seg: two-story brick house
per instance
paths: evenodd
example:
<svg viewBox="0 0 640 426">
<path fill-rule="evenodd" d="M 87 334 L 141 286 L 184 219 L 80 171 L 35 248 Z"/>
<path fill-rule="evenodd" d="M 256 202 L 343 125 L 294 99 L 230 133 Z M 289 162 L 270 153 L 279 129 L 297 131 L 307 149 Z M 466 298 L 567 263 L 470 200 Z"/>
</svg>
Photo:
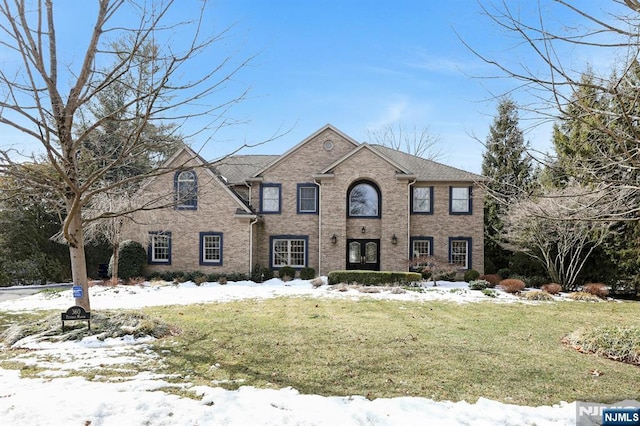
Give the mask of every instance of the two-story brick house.
<svg viewBox="0 0 640 426">
<path fill-rule="evenodd" d="M 168 161 L 168 166 L 182 166 L 175 176 L 158 176 L 144 187 L 140 195 L 149 205 L 171 196 L 176 202 L 174 207 L 139 213 L 129 236 L 148 245 L 149 269 L 158 271 L 169 270 L 249 273 L 254 265 L 259 264 L 276 270 L 286 265 L 296 268 L 311 267 L 323 275 L 334 269 L 408 270 L 408 259 L 426 253 L 457 264 L 462 269 L 483 270 L 483 191 L 477 183 L 482 180 L 481 176 L 378 145 L 360 144 L 330 125 L 326 125 L 282 155 L 234 155 L 206 168 L 203 159 L 186 147 Z"/>
</svg>

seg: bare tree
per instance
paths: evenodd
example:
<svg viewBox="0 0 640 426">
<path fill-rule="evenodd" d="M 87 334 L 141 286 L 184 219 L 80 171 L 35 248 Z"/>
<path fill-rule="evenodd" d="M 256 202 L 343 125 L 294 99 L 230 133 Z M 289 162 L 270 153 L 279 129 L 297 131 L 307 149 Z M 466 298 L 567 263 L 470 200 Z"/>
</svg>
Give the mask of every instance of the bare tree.
<svg viewBox="0 0 640 426">
<path fill-rule="evenodd" d="M 638 69 L 638 58 L 640 54 L 640 35 L 638 22 L 640 18 L 640 2 L 633 0 L 619 0 L 603 3 L 586 2 L 582 3 L 565 0 L 528 4 L 537 9 L 537 14 L 522 13 L 514 3 L 502 0 L 494 3 L 481 1 L 481 6 L 488 19 L 515 41 L 507 59 L 497 59 L 482 46 L 482 52 L 471 43 L 464 42 L 478 57 L 498 70 L 498 75 L 489 76 L 506 78 L 517 83 L 517 88 L 512 93 L 522 89 L 528 93 L 531 104 L 520 103 L 521 109 L 529 111 L 543 121 L 571 118 L 598 139 L 589 141 L 591 160 L 583 161 L 577 160 L 570 166 L 580 178 L 597 185 L 603 184 L 611 191 L 626 192 L 629 188 L 640 189 L 640 181 L 631 178 L 640 170 L 640 107 Z M 587 64 L 577 65 L 574 55 L 578 52 L 587 53 L 588 57 L 605 58 L 611 61 L 609 69 L 598 72 Z M 629 198 L 627 216 L 635 221 L 640 207 L 635 198 Z M 596 211 L 604 220 L 608 219 L 606 211 Z M 553 15 L 554 11 L 562 14 L 562 19 Z M 523 51 L 525 60 L 519 58 L 519 52 Z M 589 78 L 583 78 L 588 69 Z"/>
<path fill-rule="evenodd" d="M 391 124 L 375 130 L 367 130 L 366 134 L 370 142 L 408 153 L 417 156 L 436 161 L 442 158 L 442 149 L 438 146 L 439 138 L 431 133 L 429 127 L 425 127 L 418 129 L 417 125 L 409 129 L 399 123 L 394 126 Z"/>
<path fill-rule="evenodd" d="M 206 21 L 210 8 L 206 1 L 195 2 L 199 11 L 191 21 L 171 21 L 172 13 L 186 7 L 186 3 L 173 0 L 146 2 L 115 0 L 96 0 L 92 24 L 88 35 L 77 30 L 75 37 L 76 46 L 87 46 L 76 62 L 72 59 L 62 60 L 63 53 L 75 47 L 60 44 L 53 0 L 2 0 L 0 4 L 0 44 L 11 57 L 0 70 L 0 125 L 15 128 L 39 144 L 39 153 L 22 152 L 6 146 L 0 148 L 0 174 L 10 176 L 17 186 L 5 189 L 4 195 L 10 196 L 13 191 L 31 190 L 35 193 L 51 194 L 51 200 L 63 210 L 62 236 L 69 246 L 73 283 L 82 287 L 84 295 L 75 302 L 90 311 L 84 247 L 86 222 L 100 218 L 116 216 L 124 212 L 98 212 L 89 218 L 87 207 L 98 194 L 114 192 L 137 181 L 172 171 L 158 167 L 140 174 L 104 179 L 129 160 L 147 152 L 149 139 L 142 136 L 150 126 L 172 125 L 175 132 L 182 131 L 185 137 L 199 134 L 201 139 L 210 138 L 217 128 L 227 125 L 227 110 L 245 96 L 245 89 L 224 96 L 232 78 L 251 58 L 239 61 L 215 49 L 229 28 L 211 33 L 212 22 Z M 103 156 L 86 155 L 86 141 L 108 120 L 120 123 L 118 137 L 107 140 Z M 128 85 L 125 97 L 105 117 L 91 114 L 90 104 L 102 94 L 118 84 Z M 208 65 L 191 66 L 195 59 L 206 55 Z M 43 162 L 50 164 L 51 168 L 32 167 Z"/>
<path fill-rule="evenodd" d="M 594 250 L 605 241 L 611 233 L 615 221 L 594 220 L 590 218 L 603 215 L 596 211 L 608 211 L 614 213 L 623 209 L 626 201 L 616 197 L 617 193 L 613 193 L 602 188 L 586 188 L 573 184 L 561 189 L 548 190 L 543 197 L 524 199 L 511 205 L 503 218 L 504 224 L 504 240 L 508 242 L 508 249 L 522 252 L 542 263 L 552 280 L 560 284 L 567 290 L 574 289 L 578 275 Z"/>
</svg>

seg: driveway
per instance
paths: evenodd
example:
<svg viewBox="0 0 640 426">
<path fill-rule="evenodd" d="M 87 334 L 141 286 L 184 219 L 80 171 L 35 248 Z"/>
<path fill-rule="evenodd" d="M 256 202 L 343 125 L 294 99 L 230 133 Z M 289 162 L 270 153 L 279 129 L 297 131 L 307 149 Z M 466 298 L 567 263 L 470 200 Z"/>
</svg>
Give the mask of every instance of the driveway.
<svg viewBox="0 0 640 426">
<path fill-rule="evenodd" d="M 16 299 L 34 294 L 39 292 L 45 289 L 49 289 L 64 288 L 64 289 L 71 288 L 72 284 L 50 284 L 46 285 L 26 286 L 0 287 L 0 302 L 9 300 Z"/>
</svg>

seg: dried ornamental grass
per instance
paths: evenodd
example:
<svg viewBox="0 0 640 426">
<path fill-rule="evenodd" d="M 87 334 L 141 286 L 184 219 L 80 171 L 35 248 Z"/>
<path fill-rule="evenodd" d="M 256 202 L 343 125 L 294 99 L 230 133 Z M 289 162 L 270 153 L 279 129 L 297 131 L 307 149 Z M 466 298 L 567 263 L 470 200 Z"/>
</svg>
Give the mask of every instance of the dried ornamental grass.
<svg viewBox="0 0 640 426">
<path fill-rule="evenodd" d="M 602 300 L 602 299 L 589 293 L 583 292 L 573 292 L 569 294 L 568 293 L 567 298 L 578 301 L 599 302 L 603 301 Z"/>
<path fill-rule="evenodd" d="M 527 300 L 536 301 L 552 301 L 554 300 L 552 296 L 548 293 L 544 291 L 531 291 L 524 293 L 522 297 Z"/>
<path fill-rule="evenodd" d="M 558 294 L 561 292 L 562 288 L 559 284 L 555 283 L 548 283 L 550 284 L 546 284 L 541 287 L 541 290 L 553 295 Z"/>
<path fill-rule="evenodd" d="M 638 365 L 640 365 L 640 328 L 629 326 L 602 326 L 586 330 L 582 330 L 574 332 L 564 338 L 563 342 L 581 352 L 586 353 L 591 353 L 622 362 Z"/>
<path fill-rule="evenodd" d="M 508 293 L 515 294 L 520 292 L 526 287 L 523 281 L 516 279 L 506 279 L 501 281 L 500 281 L 499 285 L 504 291 Z"/>
</svg>

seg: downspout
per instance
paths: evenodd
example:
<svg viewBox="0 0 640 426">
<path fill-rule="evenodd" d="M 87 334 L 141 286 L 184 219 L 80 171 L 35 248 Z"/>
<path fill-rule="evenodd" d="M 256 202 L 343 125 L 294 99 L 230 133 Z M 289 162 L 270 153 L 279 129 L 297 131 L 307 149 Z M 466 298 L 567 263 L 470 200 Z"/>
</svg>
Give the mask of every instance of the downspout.
<svg viewBox="0 0 640 426">
<path fill-rule="evenodd" d="M 250 243 L 249 264 L 249 275 L 251 275 L 253 266 L 253 229 L 254 225 L 258 222 L 259 219 L 257 215 L 254 220 L 250 222 Z"/>
<path fill-rule="evenodd" d="M 411 224 L 411 188 L 416 182 L 418 178 L 414 178 L 413 181 L 408 184 L 408 192 L 407 215 L 407 259 L 411 262 L 411 242 L 410 238 L 411 232 L 410 228 Z"/>
<path fill-rule="evenodd" d="M 322 275 L 321 274 L 322 268 L 322 251 L 321 244 L 322 238 L 321 240 L 322 232 L 322 192 L 321 185 L 315 177 L 313 180 L 318 187 L 318 276 Z"/>
</svg>

